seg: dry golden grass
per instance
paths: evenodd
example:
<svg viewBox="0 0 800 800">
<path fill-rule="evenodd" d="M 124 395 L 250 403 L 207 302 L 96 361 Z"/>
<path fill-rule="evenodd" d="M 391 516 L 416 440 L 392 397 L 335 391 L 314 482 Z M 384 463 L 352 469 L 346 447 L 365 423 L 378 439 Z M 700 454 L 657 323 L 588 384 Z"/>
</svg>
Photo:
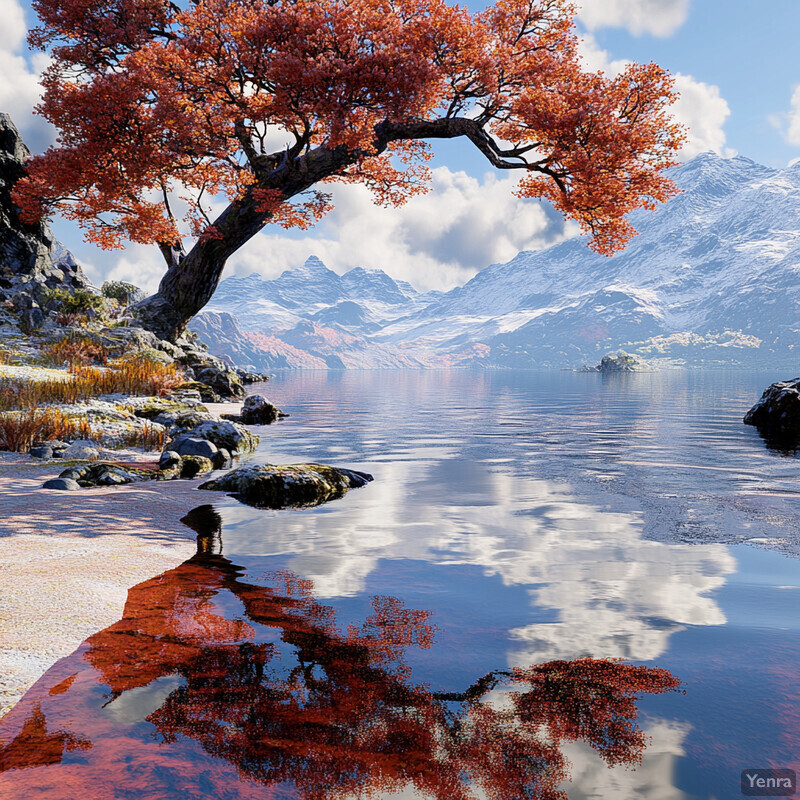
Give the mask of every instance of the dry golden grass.
<svg viewBox="0 0 800 800">
<path fill-rule="evenodd" d="M 32 410 L 0 415 L 0 450 L 9 450 L 15 452 L 27 452 L 34 443 L 53 439 L 76 438 L 90 438 L 93 432 L 87 420 L 68 416 L 56 409 Z"/>
<path fill-rule="evenodd" d="M 0 412 L 12 410 L 32 410 L 44 405 L 71 404 L 102 395 L 116 393 L 140 396 L 161 396 L 169 390 L 184 381 L 183 372 L 175 365 L 167 365 L 134 356 L 112 363 L 107 370 L 75 364 L 70 370 L 71 378 L 66 380 L 57 379 L 37 381 L 22 381 L 12 378 L 0 378 Z"/>
<path fill-rule="evenodd" d="M 42 350 L 42 354 L 46 360 L 54 366 L 60 366 L 66 363 L 70 366 L 107 365 L 109 357 L 109 353 L 106 347 L 94 341 L 90 337 L 73 333 L 45 346 Z"/>
<path fill-rule="evenodd" d="M 166 431 L 159 429 L 152 425 L 146 423 L 142 428 L 135 430 L 123 436 L 121 443 L 123 447 L 135 448 L 139 448 L 145 451 L 162 451 L 166 440 Z"/>
<path fill-rule="evenodd" d="M 110 443 L 101 431 L 94 431 L 86 418 L 68 416 L 56 408 L 5 413 L 0 416 L 0 449 L 15 452 L 28 452 L 34 444 L 51 440 L 87 439 L 103 444 L 112 444 L 116 447 L 139 448 L 145 451 L 162 451 L 166 438 L 166 432 L 146 423 L 142 428 L 134 429 L 120 437 L 115 435 Z"/>
</svg>

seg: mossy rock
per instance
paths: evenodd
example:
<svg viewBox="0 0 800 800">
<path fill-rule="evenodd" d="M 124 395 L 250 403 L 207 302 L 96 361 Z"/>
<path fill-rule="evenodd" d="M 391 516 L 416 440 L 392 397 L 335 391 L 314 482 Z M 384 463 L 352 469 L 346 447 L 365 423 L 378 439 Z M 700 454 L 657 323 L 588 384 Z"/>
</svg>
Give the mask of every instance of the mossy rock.
<svg viewBox="0 0 800 800">
<path fill-rule="evenodd" d="M 213 469 L 213 465 L 210 459 L 200 456 L 182 456 L 181 460 L 180 473 L 180 478 L 193 478 L 199 475 L 204 475 L 210 473 Z"/>
<path fill-rule="evenodd" d="M 202 416 L 193 414 L 180 415 L 170 433 L 171 441 L 177 440 L 184 433 L 191 432 L 192 436 L 210 441 L 220 449 L 224 449 L 231 453 L 235 452 L 239 455 L 250 453 L 256 449 L 259 441 L 259 437 L 251 433 L 241 425 L 230 421 L 213 419 L 208 415 Z"/>
<path fill-rule="evenodd" d="M 374 479 L 366 473 L 319 464 L 265 465 L 244 465 L 216 479 L 200 485 L 199 489 L 229 492 L 246 504 L 263 508 L 312 507 L 343 496 L 349 489 L 363 486 Z"/>
<path fill-rule="evenodd" d="M 195 411 L 203 411 L 208 413 L 206 408 L 193 406 L 178 401 L 168 400 L 153 400 L 153 402 L 147 404 L 133 409 L 133 413 L 138 417 L 153 421 L 160 415 L 166 413 L 178 415 Z"/>
</svg>

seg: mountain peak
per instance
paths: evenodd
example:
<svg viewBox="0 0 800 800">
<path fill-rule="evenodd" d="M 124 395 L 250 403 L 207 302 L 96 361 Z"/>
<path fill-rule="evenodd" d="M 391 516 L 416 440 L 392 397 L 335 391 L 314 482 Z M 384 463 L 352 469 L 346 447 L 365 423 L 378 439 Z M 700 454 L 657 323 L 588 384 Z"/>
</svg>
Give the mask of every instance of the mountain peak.
<svg viewBox="0 0 800 800">
<path fill-rule="evenodd" d="M 326 272 L 330 271 L 329 269 L 319 257 L 315 255 L 310 255 L 299 269 L 306 272 Z"/>
</svg>

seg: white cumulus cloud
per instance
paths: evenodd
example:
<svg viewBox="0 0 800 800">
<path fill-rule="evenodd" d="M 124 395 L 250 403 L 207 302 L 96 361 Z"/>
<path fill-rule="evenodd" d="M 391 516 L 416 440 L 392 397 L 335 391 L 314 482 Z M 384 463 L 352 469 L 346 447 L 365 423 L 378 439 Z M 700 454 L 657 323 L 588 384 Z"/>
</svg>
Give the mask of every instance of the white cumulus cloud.
<svg viewBox="0 0 800 800">
<path fill-rule="evenodd" d="M 332 269 L 342 272 L 355 266 L 382 268 L 395 277 L 404 279 L 423 289 L 445 289 L 464 282 L 489 263 L 506 261 L 524 249 L 539 249 L 576 233 L 576 226 L 569 225 L 547 205 L 534 201 L 525 201 L 512 196 L 515 179 L 487 174 L 482 180 L 442 167 L 434 169 L 432 190 L 429 194 L 413 198 L 401 209 L 374 206 L 370 193 L 362 186 L 338 186 L 334 191 L 335 210 L 307 236 L 289 238 L 279 229 L 268 228 L 232 258 L 230 271 L 241 274 L 257 271 L 267 276 L 277 275 L 285 268 L 298 265 L 311 253 L 315 253 Z"/>
<path fill-rule="evenodd" d="M 687 160 L 702 152 L 711 150 L 727 157 L 735 155 L 736 151 L 726 146 L 725 124 L 730 114 L 728 102 L 721 96 L 719 87 L 696 80 L 693 76 L 677 73 L 675 76 L 676 88 L 681 95 L 672 108 L 677 120 L 688 127 L 688 139 L 680 154 L 681 160 Z"/>
<path fill-rule="evenodd" d="M 25 40 L 27 29 L 23 7 L 15 0 L 0 0 L 0 18 L 3 22 L 0 26 L 0 111 L 10 114 L 29 147 L 36 152 L 44 149 L 55 140 L 55 131 L 47 122 L 33 114 L 33 109 L 41 99 L 41 88 L 39 84 L 39 76 L 48 63 L 48 58 L 44 53 L 29 54 Z"/>
<path fill-rule="evenodd" d="M 580 0 L 579 18 L 589 30 L 605 27 L 623 27 L 634 35 L 649 34 L 663 37 L 672 35 L 686 20 L 689 8 L 689 0 Z"/>
<path fill-rule="evenodd" d="M 771 115 L 769 119 L 772 124 L 780 131 L 785 141 L 789 144 L 796 146 L 800 146 L 800 84 L 794 87 L 790 102 L 790 109 L 787 113 Z"/>
</svg>

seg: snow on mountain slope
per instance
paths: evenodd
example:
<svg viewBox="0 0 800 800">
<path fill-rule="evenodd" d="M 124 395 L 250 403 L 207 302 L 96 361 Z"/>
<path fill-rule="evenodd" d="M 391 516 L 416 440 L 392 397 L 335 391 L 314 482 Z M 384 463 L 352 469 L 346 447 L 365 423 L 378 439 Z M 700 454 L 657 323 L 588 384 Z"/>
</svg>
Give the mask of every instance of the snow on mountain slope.
<svg viewBox="0 0 800 800">
<path fill-rule="evenodd" d="M 242 329 L 278 337 L 299 352 L 313 352 L 318 365 L 320 336 L 328 359 L 337 345 L 350 353 L 346 365 L 376 366 L 472 363 L 490 366 L 574 366 L 620 347 L 651 357 L 663 356 L 691 363 L 793 363 L 800 337 L 800 164 L 785 170 L 770 169 L 741 157 L 726 160 L 708 152 L 671 171 L 682 193 L 653 212 L 635 212 L 630 219 L 639 232 L 624 251 L 609 258 L 592 253 L 583 239 L 574 239 L 538 252 L 522 252 L 509 262 L 486 267 L 464 286 L 445 292 L 423 294 L 377 270 L 353 269 L 340 277 L 315 258 L 269 282 L 256 275 L 224 280 L 208 309 L 236 314 Z M 315 350 L 296 332 L 308 322 L 315 324 Z"/>
</svg>

